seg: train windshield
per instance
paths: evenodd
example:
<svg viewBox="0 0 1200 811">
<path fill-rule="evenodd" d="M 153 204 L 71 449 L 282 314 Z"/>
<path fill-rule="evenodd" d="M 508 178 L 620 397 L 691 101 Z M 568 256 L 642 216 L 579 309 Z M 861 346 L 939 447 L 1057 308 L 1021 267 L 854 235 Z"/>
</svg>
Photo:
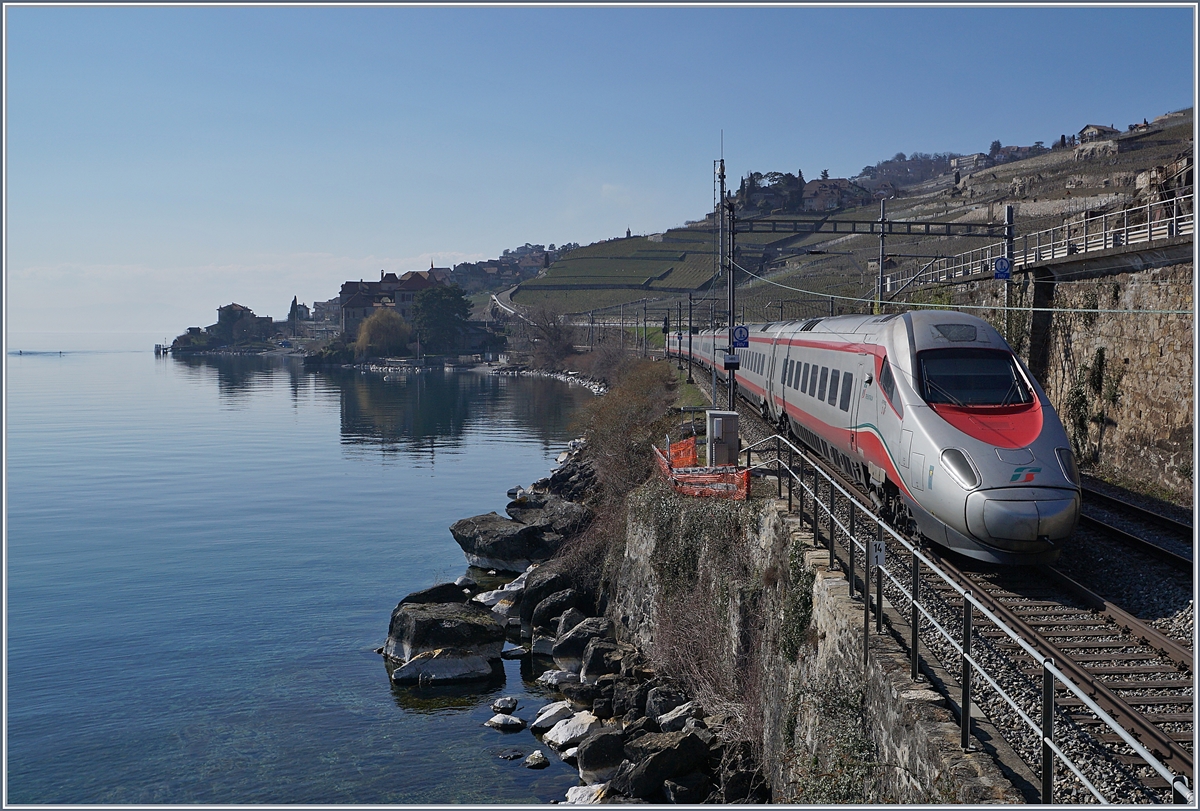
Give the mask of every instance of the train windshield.
<svg viewBox="0 0 1200 811">
<path fill-rule="evenodd" d="M 924 351 L 918 354 L 918 377 L 923 399 L 930 404 L 946 404 L 965 407 L 978 406 L 1009 406 L 1032 403 L 1032 394 L 1010 353 L 998 350 L 969 348 L 950 348 Z"/>
</svg>

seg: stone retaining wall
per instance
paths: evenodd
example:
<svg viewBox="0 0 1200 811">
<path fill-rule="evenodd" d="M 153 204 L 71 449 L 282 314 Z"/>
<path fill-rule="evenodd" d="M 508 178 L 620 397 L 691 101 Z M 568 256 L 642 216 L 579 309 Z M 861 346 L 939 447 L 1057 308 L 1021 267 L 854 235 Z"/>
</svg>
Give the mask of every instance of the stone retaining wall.
<svg viewBox="0 0 1200 811">
<path fill-rule="evenodd" d="M 653 520 L 631 508 L 626 545 L 612 581 L 608 612 L 622 637 L 647 651 L 653 659 L 671 658 L 679 664 L 681 647 L 695 651 L 694 661 L 711 670 L 738 674 L 737 687 L 745 709 L 761 708 L 761 718 L 745 711 L 741 730 L 757 736 L 756 744 L 775 802 L 826 803 L 865 802 L 940 803 L 1023 802 L 1022 797 L 986 754 L 961 751 L 955 717 L 941 695 L 909 680 L 908 658 L 898 642 L 888 634 L 870 636 L 870 658 L 864 676 L 862 603 L 849 597 L 845 575 L 827 570 L 828 553 L 813 547 L 811 532 L 786 510 L 786 503 L 764 498 L 757 525 L 750 528 L 735 553 L 705 541 L 688 556 L 663 547 Z M 704 639 L 689 638 L 669 606 L 664 606 L 664 560 L 699 574 L 690 593 L 671 597 L 686 603 L 695 626 L 707 629 Z M 738 714 L 735 700 L 723 709 Z M 704 620 L 709 611 L 717 621 Z"/>
<path fill-rule="evenodd" d="M 1007 319 L 1009 341 L 1037 376 L 1073 440 L 1081 468 L 1126 487 L 1187 505 L 1192 505 L 1194 339 L 1192 315 L 1157 312 L 1193 309 L 1193 263 L 1183 263 L 1118 273 L 1108 270 L 1069 274 L 1064 268 L 1019 276 L 1011 286 L 1011 304 L 1017 307 L 1050 307 L 1068 310 L 1120 310 L 1128 312 L 1012 312 Z M 1001 282 L 979 281 L 915 292 L 910 300 L 957 305 L 986 306 L 1004 303 Z M 1005 319 L 1002 311 L 974 311 L 1005 332 Z"/>
</svg>

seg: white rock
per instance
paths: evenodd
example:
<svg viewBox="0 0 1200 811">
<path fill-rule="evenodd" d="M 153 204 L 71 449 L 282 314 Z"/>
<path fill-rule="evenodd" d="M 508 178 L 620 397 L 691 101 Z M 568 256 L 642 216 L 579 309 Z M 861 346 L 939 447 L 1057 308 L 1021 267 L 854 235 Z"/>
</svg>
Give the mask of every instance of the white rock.
<svg viewBox="0 0 1200 811">
<path fill-rule="evenodd" d="M 574 710 L 570 702 L 565 700 L 548 704 L 540 710 L 531 725 L 531 730 L 535 732 L 543 732 L 552 728 L 561 721 L 570 717 L 574 714 Z"/>
<path fill-rule="evenodd" d="M 566 799 L 567 804 L 594 804 L 598 803 L 608 785 L 607 782 L 599 785 L 573 787 L 567 790 Z"/>
<path fill-rule="evenodd" d="M 561 465 L 563 463 L 568 459 L 570 455 L 568 451 L 564 451 L 560 453 L 556 459 L 556 463 Z"/>
<path fill-rule="evenodd" d="M 523 730 L 526 724 L 523 719 L 517 717 L 509 714 L 501 713 L 497 713 L 483 725 L 507 732 Z"/>
<path fill-rule="evenodd" d="M 478 585 L 475 580 L 465 575 L 459 577 L 454 581 L 455 585 L 465 589 L 473 588 Z"/>
<path fill-rule="evenodd" d="M 553 687 L 557 687 L 564 683 L 574 683 L 579 681 L 579 675 L 570 671 L 556 670 L 550 670 L 543 673 L 536 681 L 541 684 Z"/>
<path fill-rule="evenodd" d="M 534 634 L 532 641 L 532 651 L 538 654 L 551 655 L 555 639 L 554 637 L 538 634 Z"/>
<path fill-rule="evenodd" d="M 493 674 L 490 662 L 479 654 L 453 649 L 438 649 L 419 654 L 394 671 L 392 675 L 392 681 L 398 684 L 425 684 L 472 680 L 487 678 Z"/>
<path fill-rule="evenodd" d="M 575 745 L 589 733 L 602 727 L 602 721 L 589 711 L 583 711 L 559 722 L 545 734 L 544 741 L 558 749 L 563 750 Z"/>
<path fill-rule="evenodd" d="M 492 607 L 502 599 L 509 596 L 503 588 L 494 590 L 483 592 L 473 597 L 472 600 L 488 607 Z"/>
<path fill-rule="evenodd" d="M 518 707 L 518 701 L 515 697 L 507 696 L 496 700 L 491 704 L 491 708 L 494 713 L 503 713 L 510 714 Z"/>
<path fill-rule="evenodd" d="M 575 766 L 577 762 L 578 745 L 567 749 L 560 754 L 563 761 Z"/>
<path fill-rule="evenodd" d="M 536 750 L 524 760 L 523 765 L 528 768 L 540 769 L 549 766 L 549 760 L 540 750 Z"/>
</svg>

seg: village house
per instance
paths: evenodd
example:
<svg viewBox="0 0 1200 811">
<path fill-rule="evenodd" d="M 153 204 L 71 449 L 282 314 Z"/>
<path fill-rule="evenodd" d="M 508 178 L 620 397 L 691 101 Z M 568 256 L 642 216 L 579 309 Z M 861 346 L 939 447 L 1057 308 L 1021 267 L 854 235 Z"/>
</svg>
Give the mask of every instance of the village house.
<svg viewBox="0 0 1200 811">
<path fill-rule="evenodd" d="M 381 271 L 380 281 L 348 281 L 343 283 L 338 298 L 340 311 L 341 329 L 347 341 L 356 338 L 359 325 L 379 308 L 391 308 L 405 320 L 411 319 L 413 302 L 416 293 L 433 286 L 447 283 L 450 275 L 450 269 L 432 267 L 427 271 L 410 271 L 398 277 L 395 273 Z"/>
<path fill-rule="evenodd" d="M 1120 134 L 1119 130 L 1111 126 L 1097 125 L 1089 124 L 1080 130 L 1078 134 L 1079 143 L 1086 143 L 1099 140 L 1106 140 L 1111 139 Z"/>
<path fill-rule="evenodd" d="M 208 334 L 228 344 L 249 340 L 267 340 L 275 333 L 274 322 L 270 316 L 256 316 L 250 308 L 236 303 L 232 303 L 218 308 L 218 322 L 205 328 Z"/>
<path fill-rule="evenodd" d="M 844 178 L 808 181 L 804 186 L 802 202 L 802 211 L 831 211 L 837 209 L 866 205 L 873 201 L 873 195 L 868 191 Z"/>
<path fill-rule="evenodd" d="M 987 154 L 981 153 L 975 153 L 969 155 L 959 156 L 951 159 L 950 163 L 951 169 L 963 172 L 971 172 L 991 166 L 991 161 Z"/>
</svg>

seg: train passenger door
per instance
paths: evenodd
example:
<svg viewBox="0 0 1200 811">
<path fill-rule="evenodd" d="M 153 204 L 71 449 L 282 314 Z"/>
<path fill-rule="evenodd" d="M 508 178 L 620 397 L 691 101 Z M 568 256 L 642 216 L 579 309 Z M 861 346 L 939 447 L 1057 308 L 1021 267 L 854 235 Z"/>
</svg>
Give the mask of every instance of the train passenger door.
<svg viewBox="0 0 1200 811">
<path fill-rule="evenodd" d="M 874 372 L 871 356 L 861 352 L 857 357 L 855 384 L 857 389 L 851 399 L 849 419 L 850 437 L 850 445 L 852 450 L 861 452 L 859 446 L 859 412 L 864 393 L 868 390 L 867 379 L 868 374 L 873 377 Z"/>
</svg>

